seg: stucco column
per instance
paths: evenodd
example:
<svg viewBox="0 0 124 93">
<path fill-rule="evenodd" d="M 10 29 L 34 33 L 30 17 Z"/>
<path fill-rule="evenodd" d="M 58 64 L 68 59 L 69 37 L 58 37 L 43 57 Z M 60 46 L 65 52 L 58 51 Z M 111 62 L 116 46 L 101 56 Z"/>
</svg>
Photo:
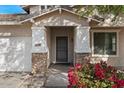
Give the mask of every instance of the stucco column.
<svg viewBox="0 0 124 93">
<path fill-rule="evenodd" d="M 47 42 L 46 35 L 46 28 L 44 27 L 32 27 L 32 52 L 35 53 L 44 53 L 48 52 Z"/>
<path fill-rule="evenodd" d="M 77 26 L 79 27 L 76 27 L 75 32 L 75 38 L 74 36 L 75 40 L 74 48 L 75 54 L 75 62 L 82 62 L 85 56 L 87 56 L 91 53 L 90 42 L 90 37 L 89 39 L 90 33 L 89 34 L 90 27 L 88 26 L 84 26 L 86 27 L 81 26 Z"/>
<path fill-rule="evenodd" d="M 35 73 L 42 73 L 46 74 L 44 73 L 47 66 L 47 54 L 48 50 L 47 43 L 46 32 L 46 28 L 44 27 L 32 27 L 32 72 Z"/>
</svg>

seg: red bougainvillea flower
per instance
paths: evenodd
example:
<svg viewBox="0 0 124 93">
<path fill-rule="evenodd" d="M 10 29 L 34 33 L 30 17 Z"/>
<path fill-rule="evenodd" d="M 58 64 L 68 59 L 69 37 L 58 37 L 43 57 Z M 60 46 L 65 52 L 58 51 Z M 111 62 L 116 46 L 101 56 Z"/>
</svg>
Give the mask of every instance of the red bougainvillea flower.
<svg viewBox="0 0 124 93">
<path fill-rule="evenodd" d="M 72 75 L 74 76 L 69 77 L 69 81 L 71 86 L 76 86 L 78 82 L 78 78 L 76 74 Z"/>
<path fill-rule="evenodd" d="M 100 63 L 96 63 L 98 64 L 95 64 L 95 69 L 100 69 L 101 68 Z"/>
<path fill-rule="evenodd" d="M 69 69 L 68 73 L 68 77 L 69 77 L 73 76 L 74 72 L 74 70 L 73 69 Z"/>
<path fill-rule="evenodd" d="M 123 73 L 120 73 L 120 75 L 118 75 L 117 70 L 116 68 L 112 66 L 108 66 L 105 62 L 102 61 L 101 63 L 97 63 L 95 64 L 89 63 L 81 64 L 79 63 L 74 66 L 76 67 L 70 68 L 69 67 L 68 73 L 68 77 L 69 85 L 67 86 L 68 88 L 72 87 L 70 88 L 74 87 L 81 88 L 94 87 L 92 86 L 101 87 L 99 88 L 104 87 L 101 83 L 99 86 L 96 86 L 95 82 L 96 83 L 97 82 L 101 82 L 101 81 L 105 83 L 106 85 L 106 87 L 110 87 L 111 86 L 113 88 L 123 88 L 124 86 L 124 80 L 122 78 L 123 74 L 122 76 Z M 88 81 L 84 81 L 86 80 L 88 79 Z M 108 82 L 105 81 L 110 81 Z M 93 79 L 93 83 L 92 81 Z"/>
<path fill-rule="evenodd" d="M 82 64 L 78 63 L 75 65 L 76 70 L 81 70 L 82 68 Z"/>
<path fill-rule="evenodd" d="M 74 77 L 71 83 L 72 86 L 76 86 L 78 81 L 77 80 L 76 76 L 75 79 Z"/>
<path fill-rule="evenodd" d="M 66 87 L 70 88 L 73 86 L 69 85 Z"/>
<path fill-rule="evenodd" d="M 109 78 L 108 79 L 108 80 L 113 82 L 117 82 L 117 77 L 114 75 L 113 75 Z"/>
<path fill-rule="evenodd" d="M 119 85 L 116 84 L 112 85 L 112 88 L 118 88 L 118 86 Z"/>
<path fill-rule="evenodd" d="M 95 63 L 95 76 L 100 79 L 104 79 L 105 77 L 105 73 L 104 75 L 105 71 L 106 70 L 102 69 L 102 68 L 100 64 L 101 63 L 97 63 L 96 65 Z"/>
<path fill-rule="evenodd" d="M 69 81 L 71 82 L 74 75 L 74 69 L 70 68 L 68 72 Z"/>
<path fill-rule="evenodd" d="M 76 85 L 78 81 L 78 76 L 74 69 L 70 68 L 68 72 L 68 79 L 71 87 L 72 86 L 76 86 Z"/>
<path fill-rule="evenodd" d="M 109 69 L 111 69 L 109 70 L 113 69 L 113 67 L 109 65 L 108 68 Z"/>
<path fill-rule="evenodd" d="M 114 88 L 123 88 L 124 86 L 124 80 L 116 80 L 116 82 L 117 84 L 111 86 Z"/>
<path fill-rule="evenodd" d="M 120 87 L 124 87 L 124 80 L 117 80 L 118 86 Z"/>
<path fill-rule="evenodd" d="M 103 71 L 101 70 L 97 71 L 95 71 L 95 73 L 96 77 L 100 79 L 104 79 L 105 77 L 105 75 Z"/>
</svg>

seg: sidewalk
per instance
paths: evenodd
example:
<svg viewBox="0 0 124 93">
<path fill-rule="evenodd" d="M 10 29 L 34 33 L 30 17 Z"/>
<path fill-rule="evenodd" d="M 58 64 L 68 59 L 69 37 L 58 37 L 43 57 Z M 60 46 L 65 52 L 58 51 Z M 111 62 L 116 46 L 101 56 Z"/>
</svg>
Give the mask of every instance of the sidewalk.
<svg viewBox="0 0 124 93">
<path fill-rule="evenodd" d="M 68 73 L 68 69 L 70 66 L 66 64 L 55 64 L 57 65 L 53 65 L 49 68 L 48 73 L 48 77 L 46 82 L 45 87 L 50 88 L 66 88 L 68 84 L 68 76 L 67 78 L 68 74 L 67 71 Z"/>
</svg>

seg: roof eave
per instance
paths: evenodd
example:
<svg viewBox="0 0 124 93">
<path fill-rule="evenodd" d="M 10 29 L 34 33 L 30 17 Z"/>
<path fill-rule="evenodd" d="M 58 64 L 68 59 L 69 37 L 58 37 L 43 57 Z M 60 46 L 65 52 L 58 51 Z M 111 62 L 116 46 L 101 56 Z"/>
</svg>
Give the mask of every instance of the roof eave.
<svg viewBox="0 0 124 93">
<path fill-rule="evenodd" d="M 20 23 L 29 22 L 31 20 L 44 15 L 47 14 L 57 11 L 61 11 L 60 10 L 62 11 L 63 10 L 70 13 L 75 15 L 80 16 L 80 15 L 74 12 L 67 9 L 61 8 L 57 8 L 52 10 L 41 14 L 28 19 L 21 21 L 20 22 Z M 85 16 L 82 17 L 85 18 L 89 20 L 90 19 L 89 23 L 92 22 L 96 22 L 94 23 L 99 24 L 101 22 L 97 20 L 92 18 L 89 18 Z"/>
</svg>

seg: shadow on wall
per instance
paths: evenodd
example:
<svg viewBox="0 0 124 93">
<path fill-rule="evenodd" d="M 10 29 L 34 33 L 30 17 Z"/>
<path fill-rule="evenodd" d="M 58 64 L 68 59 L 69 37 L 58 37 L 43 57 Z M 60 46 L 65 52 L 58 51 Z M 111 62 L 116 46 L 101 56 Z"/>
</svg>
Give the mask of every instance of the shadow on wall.
<svg viewBox="0 0 124 93">
<path fill-rule="evenodd" d="M 24 38 L 24 36 L 22 40 L 22 37 L 10 37 L 8 38 L 0 38 L 0 71 L 18 71 L 29 70 L 29 69 L 31 66 L 31 64 L 27 61 L 29 61 L 29 57 L 25 56 L 30 53 L 26 53 L 30 51 L 27 51 L 26 46 L 27 48 L 26 43 Z M 31 55 L 27 55 L 29 56 Z M 28 67 L 29 65 L 29 68 Z"/>
</svg>

